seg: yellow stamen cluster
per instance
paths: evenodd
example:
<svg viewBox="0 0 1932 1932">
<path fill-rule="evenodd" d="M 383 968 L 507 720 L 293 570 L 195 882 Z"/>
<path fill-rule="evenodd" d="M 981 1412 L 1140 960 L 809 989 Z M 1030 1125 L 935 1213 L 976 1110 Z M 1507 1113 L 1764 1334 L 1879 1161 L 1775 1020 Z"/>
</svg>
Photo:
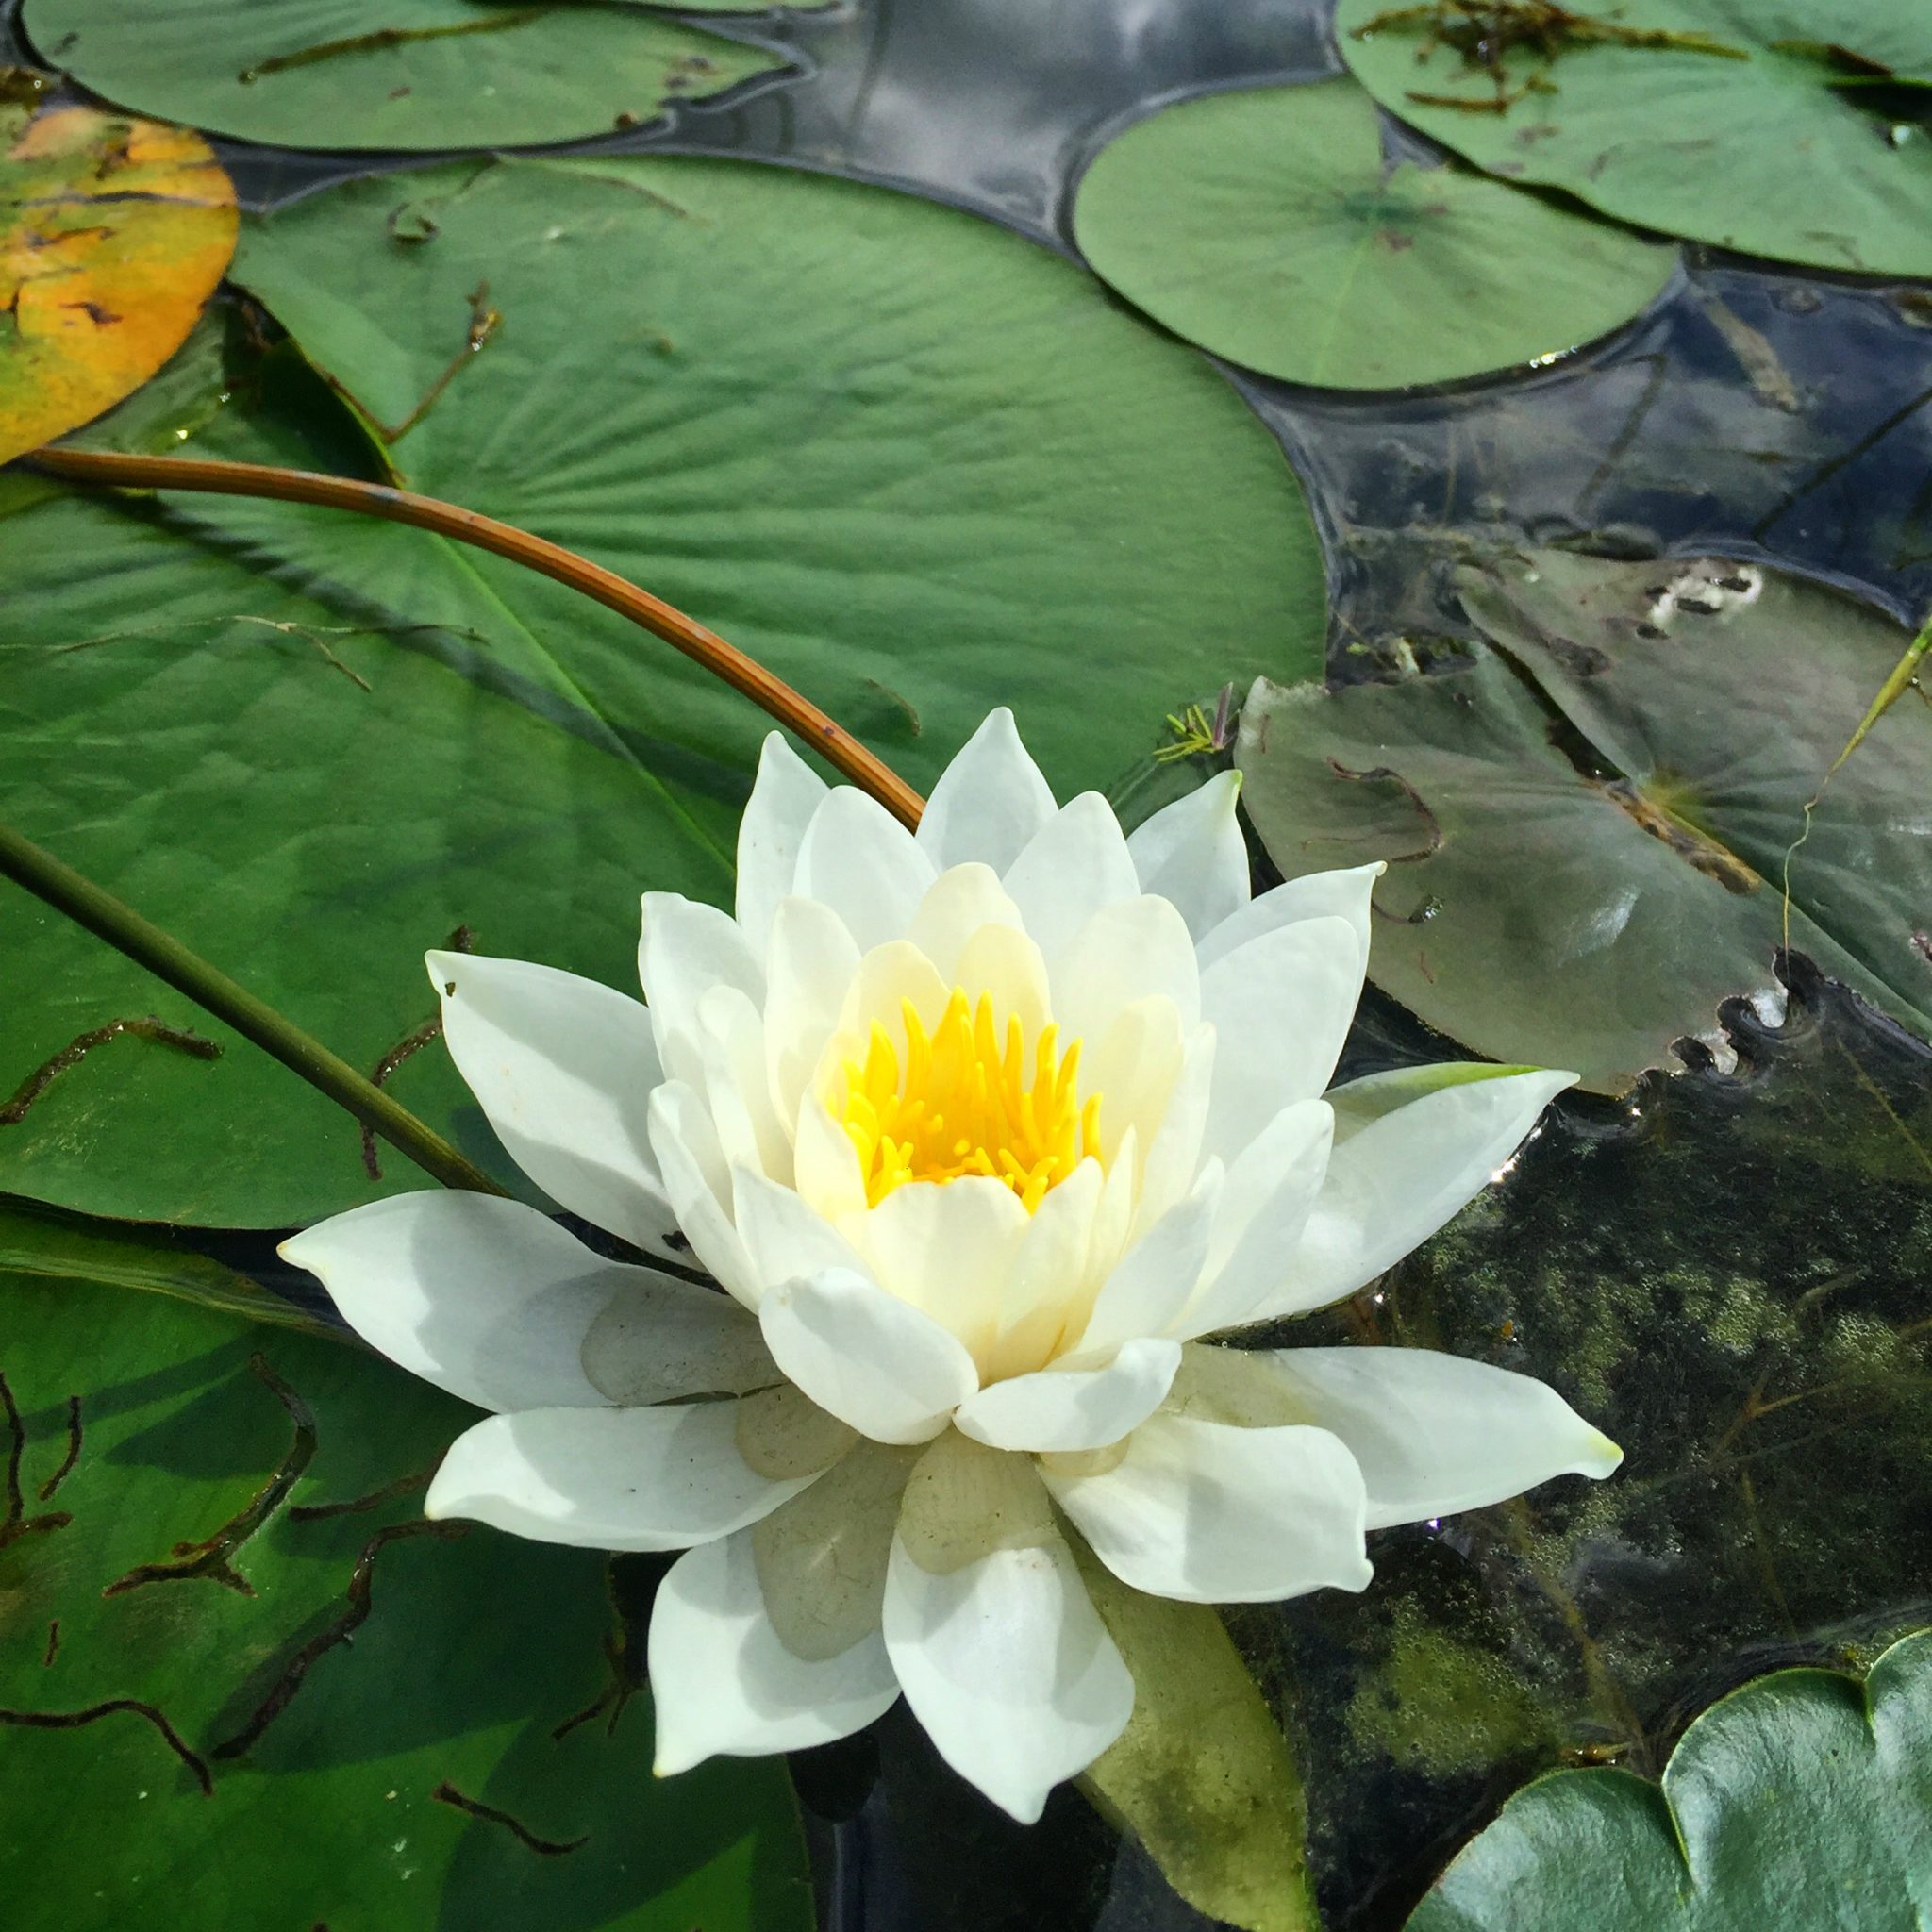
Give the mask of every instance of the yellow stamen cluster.
<svg viewBox="0 0 1932 1932">
<path fill-rule="evenodd" d="M 833 1093 L 834 1110 L 858 1151 L 870 1202 L 874 1206 L 908 1180 L 942 1182 L 974 1174 L 993 1177 L 1010 1187 L 1029 1211 L 1086 1157 L 1100 1158 L 1099 1095 L 1077 1098 L 1078 1039 L 1060 1054 L 1056 1026 L 1042 1027 L 1029 1059 L 1019 1017 L 1008 1017 L 1002 1041 L 990 997 L 982 992 L 976 1005 L 958 987 L 930 1036 L 909 1000 L 901 1004 L 907 1041 L 906 1065 L 882 1024 L 873 1023 L 863 1062 L 848 1058 L 843 1064 L 843 1094 Z"/>
</svg>

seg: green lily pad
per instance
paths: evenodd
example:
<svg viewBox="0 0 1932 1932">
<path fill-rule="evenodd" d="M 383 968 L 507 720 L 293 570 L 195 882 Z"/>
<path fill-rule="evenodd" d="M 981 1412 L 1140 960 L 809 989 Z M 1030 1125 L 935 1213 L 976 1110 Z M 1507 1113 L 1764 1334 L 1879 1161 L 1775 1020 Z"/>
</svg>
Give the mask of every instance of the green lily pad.
<svg viewBox="0 0 1932 1932">
<path fill-rule="evenodd" d="M 1632 0 L 1632 5 L 1570 9 L 1612 37 L 1586 40 L 1558 32 L 1549 43 L 1490 34 L 1487 44 L 1502 48 L 1494 70 L 1450 43 L 1476 39 L 1453 6 L 1340 0 L 1337 39 L 1352 70 L 1383 105 L 1476 165 L 1507 179 L 1558 188 L 1617 219 L 1741 252 L 1845 272 L 1932 276 L 1932 125 L 1901 98 L 1932 62 L 1932 20 L 1918 0 Z M 1653 32 L 1701 37 L 1743 58 L 1675 45 L 1636 44 L 1614 37 Z M 1504 20 L 1557 11 L 1520 0 L 1495 10 Z M 1891 71 L 1906 86 L 1874 87 L 1860 66 Z"/>
<path fill-rule="evenodd" d="M 724 1761 L 673 1780 L 654 1780 L 640 1639 L 650 1568 L 418 1517 L 427 1467 L 474 1413 L 356 1346 L 240 1321 L 160 1296 L 0 1274 L 1 1448 L 17 1473 L 0 1526 L 0 1885 L 19 1932 L 169 1932 L 180 1925 L 338 1925 L 402 1932 L 435 1924 L 584 1932 L 809 1932 L 813 1918 L 797 1822 L 782 1763 Z"/>
<path fill-rule="evenodd" d="M 528 145 L 576 139 L 647 121 L 674 101 L 713 95 L 749 76 L 783 66 L 778 55 L 628 7 L 479 4 L 479 0 L 390 0 L 377 13 L 357 0 L 153 0 L 132 10 L 113 0 L 29 0 L 22 18 L 42 57 L 108 100 L 219 133 L 281 146 L 335 149 L 416 150 Z"/>
<path fill-rule="evenodd" d="M 1622 1093 L 1682 1035 L 1714 1036 L 1718 1005 L 1729 995 L 1774 994 L 1773 954 L 1789 942 L 1916 1031 L 1932 1031 L 1932 966 L 1919 935 L 1932 893 L 1932 846 L 1923 835 L 1922 775 L 1932 754 L 1932 717 L 1919 705 L 1895 704 L 1827 784 L 1832 766 L 1910 638 L 1890 616 L 1825 585 L 1726 561 L 1617 562 L 1540 551 L 1459 576 L 1464 608 L 1505 655 L 1480 648 L 1466 670 L 1340 690 L 1257 685 L 1243 713 L 1238 756 L 1253 823 L 1285 875 L 1386 858 L 1369 967 L 1374 981 L 1435 1028 L 1494 1058 L 1574 1067 L 1595 1091 Z"/>
<path fill-rule="evenodd" d="M 395 426 L 434 398 L 383 456 L 411 484 L 579 548 L 724 631 L 925 786 L 992 706 L 1010 702 L 1062 793 L 1105 784 L 1161 737 L 1165 713 L 1269 662 L 1316 671 L 1324 629 L 1321 558 L 1303 498 L 1273 438 L 1205 362 L 1126 314 L 1083 272 L 991 224 L 888 192 L 736 163 L 618 160 L 467 165 L 356 183 L 250 225 L 242 277 L 369 416 Z M 633 986 L 637 892 L 646 887 L 727 899 L 736 820 L 770 720 L 704 671 L 570 591 L 492 558 L 375 520 L 240 499 L 174 497 L 159 510 L 62 499 L 9 517 L 0 565 L 11 714 L 0 812 L 370 1071 L 434 1012 L 420 957 L 466 924 L 479 946 Z M 231 1226 L 287 1225 L 416 1181 L 397 1158 L 373 1182 L 353 1123 L 239 1041 L 215 1063 L 119 1037 L 58 1076 L 18 1126 L 0 1125 L 0 1185 L 79 1211 Z M 130 1015 L 221 1033 L 97 941 L 8 891 L 9 998 L 0 1008 L 0 1097 L 84 1032 Z M 338 402 L 306 397 L 287 349 L 242 377 L 191 446 L 206 454 L 329 469 L 370 460 Z M 491 1140 L 437 1046 L 396 1073 L 399 1097 L 479 1155 Z M 471 296 L 484 279 L 501 325 L 470 353 Z M 412 244 L 391 234 L 399 208 L 435 225 Z"/>
<path fill-rule="evenodd" d="M 1813 1668 L 1783 1671 L 1757 1679 L 1707 1709 L 1689 1728 L 1657 1785 L 1618 1771 L 1558 1772 L 1516 1794 L 1497 1820 L 1458 1856 L 1407 1923 L 1410 1932 L 1751 1932 L 1766 1926 L 1911 1927 L 1924 1923 L 1932 1896 L 1932 1632 L 1906 1637 L 1880 1656 L 1864 1680 Z"/>
<path fill-rule="evenodd" d="M 1652 303 L 1674 273 L 1675 250 L 1459 168 L 1385 163 L 1375 105 L 1352 80 L 1215 94 L 1159 111 L 1111 141 L 1083 175 L 1074 207 L 1075 239 L 1091 266 L 1123 294 L 1177 333 L 1231 360 L 1290 381 L 1353 390 L 1442 382 L 1543 359 L 1619 328 Z"/>
</svg>

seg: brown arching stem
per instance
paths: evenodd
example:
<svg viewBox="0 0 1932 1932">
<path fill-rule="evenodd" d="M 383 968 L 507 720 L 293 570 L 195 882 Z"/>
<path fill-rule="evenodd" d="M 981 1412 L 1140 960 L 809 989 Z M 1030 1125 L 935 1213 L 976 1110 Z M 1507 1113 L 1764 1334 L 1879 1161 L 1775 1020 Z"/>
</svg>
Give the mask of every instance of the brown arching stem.
<svg viewBox="0 0 1932 1932">
<path fill-rule="evenodd" d="M 508 558 L 580 591 L 666 641 L 752 700 L 909 827 L 917 824 L 924 805 L 920 794 L 818 707 L 744 653 L 681 611 L 585 558 L 513 526 L 432 497 L 377 483 L 246 463 L 116 454 L 49 446 L 25 459 L 48 474 L 81 483 L 128 490 L 201 491 L 270 498 L 343 509 L 413 525 Z"/>
</svg>

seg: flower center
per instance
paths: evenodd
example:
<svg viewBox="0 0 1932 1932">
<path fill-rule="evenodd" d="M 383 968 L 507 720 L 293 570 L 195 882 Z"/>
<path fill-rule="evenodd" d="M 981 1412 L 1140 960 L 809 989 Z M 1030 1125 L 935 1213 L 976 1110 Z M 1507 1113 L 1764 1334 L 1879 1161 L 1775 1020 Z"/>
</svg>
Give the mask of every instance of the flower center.
<svg viewBox="0 0 1932 1932">
<path fill-rule="evenodd" d="M 870 1204 L 875 1206 L 899 1186 L 914 1180 L 942 1182 L 974 1174 L 998 1179 L 1012 1189 L 1029 1211 L 1086 1157 L 1100 1158 L 1099 1094 L 1080 1102 L 1075 1090 L 1081 1041 L 1074 1040 L 1061 1054 L 1055 1025 L 1043 1026 L 1028 1058 L 1020 1018 L 1011 1015 L 1000 1038 L 990 995 L 981 993 L 976 1005 L 957 986 L 937 1026 L 929 1035 L 909 1000 L 901 1004 L 907 1041 L 905 1064 L 882 1025 L 873 1023 L 863 1063 L 853 1058 L 843 1061 L 844 1097 L 833 1109 L 858 1153 Z"/>
</svg>

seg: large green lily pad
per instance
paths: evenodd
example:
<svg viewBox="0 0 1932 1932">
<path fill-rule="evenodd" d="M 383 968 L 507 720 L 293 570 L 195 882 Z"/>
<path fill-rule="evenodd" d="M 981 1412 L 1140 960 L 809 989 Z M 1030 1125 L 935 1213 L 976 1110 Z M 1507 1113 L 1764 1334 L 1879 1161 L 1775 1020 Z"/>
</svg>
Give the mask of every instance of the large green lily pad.
<svg viewBox="0 0 1932 1932">
<path fill-rule="evenodd" d="M 1758 1678 L 1705 1711 L 1683 1736 L 1657 1786 L 1616 1770 L 1561 1772 L 1527 1787 L 1453 1863 L 1407 1924 L 1412 1932 L 1756 1932 L 1767 1926 L 1914 1927 L 1932 1910 L 1932 1632 L 1902 1639 L 1876 1660 L 1865 1680 L 1816 1669 L 1788 1670 Z"/>
<path fill-rule="evenodd" d="M 181 1925 L 349 1925 L 368 1932 L 543 1926 L 561 1932 L 809 1932 L 813 1912 L 783 1764 L 724 1762 L 668 1782 L 651 1777 L 651 1715 L 638 1649 L 647 1569 L 417 1516 L 425 1470 L 473 1413 L 353 1345 L 245 1323 L 158 1295 L 0 1274 L 0 1366 L 10 1399 L 0 1416 L 0 1447 L 16 1472 L 0 1528 L 0 1884 L 18 1932 L 170 1932 Z"/>
<path fill-rule="evenodd" d="M 1607 333 L 1647 308 L 1673 274 L 1675 251 L 1536 195 L 1510 190 L 1454 164 L 1430 169 L 1385 161 L 1375 105 L 1353 80 L 1216 94 L 1160 110 L 1110 142 L 1082 177 L 1074 208 L 1075 238 L 1091 264 L 1123 294 L 1179 334 L 1231 360 L 1290 381 L 1359 390 L 1439 382 L 1541 360 Z"/>
<path fill-rule="evenodd" d="M 1501 40 L 1500 75 L 1442 39 L 1476 40 L 1458 7 L 1340 0 L 1337 39 L 1351 68 L 1383 105 L 1492 175 L 1560 189 L 1618 219 L 1746 253 L 1846 272 L 1932 276 L 1932 136 L 1914 79 L 1932 68 L 1932 19 L 1918 0 L 1652 0 L 1569 9 L 1615 33 L 1700 35 L 1744 57 L 1557 34 L 1553 58 L 1532 40 Z M 1506 21 L 1558 12 L 1534 0 L 1492 9 Z M 1890 69 L 1907 84 L 1874 85 Z"/>
<path fill-rule="evenodd" d="M 720 628 L 803 688 L 924 787 L 992 705 L 1010 702 L 1062 793 L 1104 783 L 1160 736 L 1165 712 L 1271 660 L 1316 669 L 1323 629 L 1320 557 L 1300 491 L 1272 438 L 1205 363 L 1120 311 L 1090 277 L 1031 244 L 967 216 L 879 191 L 727 163 L 473 165 L 357 184 L 252 226 L 242 275 L 337 382 L 391 425 L 407 417 L 458 356 L 461 368 L 388 457 L 413 484 L 580 547 Z M 434 1011 L 420 956 L 468 924 L 477 946 L 632 985 L 637 892 L 646 887 L 727 899 L 735 823 L 769 719 L 670 649 L 545 578 L 374 519 L 240 500 L 179 497 L 154 514 L 64 499 L 18 513 L 0 558 L 12 720 L 0 811 L 369 1070 Z M 308 1220 L 413 1178 L 396 1158 L 372 1182 L 352 1123 L 240 1041 L 211 1063 L 140 1039 L 116 1039 L 58 1076 L 18 1126 L 0 1125 L 0 1181 L 82 1211 L 258 1227 Z M 127 1015 L 206 1028 L 189 1007 L 75 929 L 15 895 L 0 1038 L 0 1097 L 78 1035 Z M 368 458 L 322 405 L 251 400 L 248 385 L 193 440 L 207 453 L 327 467 Z M 478 1153 L 489 1133 L 433 1046 L 396 1074 L 396 1091 Z M 479 279 L 503 321 L 479 352 L 463 349 Z M 436 225 L 425 242 L 391 239 L 397 208 Z"/>
<path fill-rule="evenodd" d="M 224 134 L 276 145 L 335 149 L 417 150 L 539 144 L 585 137 L 649 120 L 672 101 L 703 97 L 783 64 L 775 54 L 636 8 L 616 6 L 499 5 L 496 0 L 389 0 L 377 12 L 357 0 L 153 0 L 133 10 L 111 0 L 33 0 L 23 9 L 25 26 L 42 56 L 111 101 Z"/>
<path fill-rule="evenodd" d="M 1932 892 L 1932 849 L 1919 829 L 1932 719 L 1918 704 L 1895 704 L 1827 784 L 1827 774 L 1910 638 L 1890 617 L 1834 589 L 1745 564 L 1613 561 L 1539 551 L 1460 575 L 1464 608 L 1495 643 L 1464 670 L 1340 691 L 1257 685 L 1243 714 L 1238 756 L 1256 828 L 1286 875 L 1383 857 L 1392 863 L 1377 892 L 1370 976 L 1431 1025 L 1493 1058 L 1573 1067 L 1597 1091 L 1621 1093 L 1681 1035 L 1711 1035 L 1726 996 L 1773 993 L 1773 954 L 1788 941 L 1911 1027 L 1932 1031 L 1932 967 L 1920 936 Z"/>
</svg>

